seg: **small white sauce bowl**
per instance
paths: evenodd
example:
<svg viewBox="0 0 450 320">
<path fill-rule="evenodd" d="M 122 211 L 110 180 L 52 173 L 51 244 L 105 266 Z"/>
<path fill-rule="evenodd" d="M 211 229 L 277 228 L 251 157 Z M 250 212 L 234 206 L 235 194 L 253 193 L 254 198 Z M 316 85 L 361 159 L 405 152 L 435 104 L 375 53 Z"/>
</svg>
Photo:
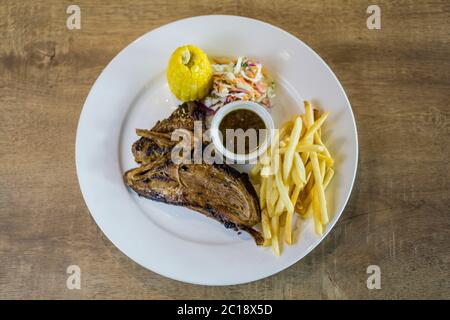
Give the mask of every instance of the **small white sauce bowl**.
<svg viewBox="0 0 450 320">
<path fill-rule="evenodd" d="M 258 157 L 262 155 L 270 145 L 273 138 L 274 128 L 274 123 L 270 114 L 265 107 L 257 103 L 249 101 L 236 101 L 227 104 L 218 110 L 214 116 L 211 123 L 211 135 L 212 141 L 217 152 L 224 156 L 229 160 L 233 161 L 233 163 L 247 163 L 255 161 Z M 256 113 L 261 118 L 264 123 L 268 133 L 264 141 L 262 141 L 257 149 L 247 154 L 238 154 L 226 149 L 222 142 L 220 134 L 219 126 L 223 118 L 229 113 L 236 110 L 248 110 Z"/>
</svg>

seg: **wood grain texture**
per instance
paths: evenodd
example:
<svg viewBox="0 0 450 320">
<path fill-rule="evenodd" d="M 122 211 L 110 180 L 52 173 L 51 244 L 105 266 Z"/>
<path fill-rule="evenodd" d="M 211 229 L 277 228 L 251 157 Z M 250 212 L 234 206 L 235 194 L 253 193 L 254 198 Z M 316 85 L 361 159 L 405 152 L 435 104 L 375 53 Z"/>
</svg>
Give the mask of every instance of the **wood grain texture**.
<svg viewBox="0 0 450 320">
<path fill-rule="evenodd" d="M 450 298 L 449 139 L 450 93 L 450 3 L 445 0 L 409 1 L 363 1 L 359 0 L 301 1 L 241 1 L 237 0 L 155 1 L 77 1 L 82 13 L 82 30 L 66 29 L 66 9 L 70 1 L 25 1 L 3 0 L 0 6 L 0 298 L 72 299 L 79 298 L 169 299 L 184 298 L 238 299 L 377 298 Z M 353 194 L 341 219 L 325 241 L 299 263 L 276 275 L 250 284 L 225 287 L 207 287 L 190 285 L 164 278 L 139 266 L 119 252 L 105 237 L 91 218 L 79 191 L 74 160 L 76 126 L 82 106 L 91 86 L 104 67 L 122 48 L 141 35 L 161 25 L 181 18 L 205 14 L 230 14 L 248 16 L 269 22 L 290 32 L 304 41 L 320 54 L 335 72 L 345 88 L 353 107 L 358 127 L 360 150 L 359 170 Z M 366 6 L 376 2 L 382 9 L 382 29 L 378 31 L 366 29 Z M 82 268 L 82 290 L 66 290 L 66 267 L 75 263 Z M 382 290 L 366 289 L 366 267 L 371 264 L 380 265 L 382 273 Z"/>
</svg>

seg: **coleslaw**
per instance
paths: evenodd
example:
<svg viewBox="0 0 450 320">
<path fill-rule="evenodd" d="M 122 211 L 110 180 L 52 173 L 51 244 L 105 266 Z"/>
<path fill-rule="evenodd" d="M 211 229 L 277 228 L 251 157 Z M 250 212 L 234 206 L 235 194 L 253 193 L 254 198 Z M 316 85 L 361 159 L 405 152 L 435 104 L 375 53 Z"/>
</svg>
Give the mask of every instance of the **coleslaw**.
<svg viewBox="0 0 450 320">
<path fill-rule="evenodd" d="M 226 104 L 237 100 L 252 101 L 262 104 L 267 108 L 272 108 L 270 99 L 275 96 L 275 85 L 273 80 L 269 78 L 262 64 L 243 56 L 234 61 L 227 59 L 215 59 L 211 65 L 213 72 L 213 87 L 210 93 L 201 101 L 204 106 L 214 112 Z"/>
</svg>

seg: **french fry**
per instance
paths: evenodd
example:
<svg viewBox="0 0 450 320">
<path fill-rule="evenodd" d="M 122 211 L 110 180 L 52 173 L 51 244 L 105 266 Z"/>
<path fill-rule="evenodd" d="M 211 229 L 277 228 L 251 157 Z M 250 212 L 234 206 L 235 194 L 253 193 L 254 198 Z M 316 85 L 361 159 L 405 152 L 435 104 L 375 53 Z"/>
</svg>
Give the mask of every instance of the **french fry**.
<svg viewBox="0 0 450 320">
<path fill-rule="evenodd" d="M 281 216 L 285 213 L 287 209 L 286 208 L 285 201 L 280 197 L 279 196 L 275 209 L 275 215 Z M 286 184 L 283 184 L 285 190 L 286 190 L 288 196 L 290 193 L 292 185 L 293 186 L 292 182 L 291 175 L 290 175 Z M 294 203 L 291 204 L 294 206 Z"/>
<path fill-rule="evenodd" d="M 291 201 L 292 203 L 296 203 L 298 199 L 300 192 L 302 188 L 302 186 L 300 186 L 296 185 L 291 195 Z"/>
<path fill-rule="evenodd" d="M 287 134 L 291 131 L 294 124 L 295 120 L 297 116 L 297 115 L 293 117 L 290 120 L 285 123 L 279 131 L 279 136 L 280 140 L 283 140 Z"/>
<path fill-rule="evenodd" d="M 314 223 L 315 231 L 320 237 L 323 233 L 323 227 L 321 219 L 321 210 L 317 190 L 315 187 L 313 190 L 313 201 L 312 199 L 313 205 L 313 211 Z"/>
<path fill-rule="evenodd" d="M 273 208 L 277 202 L 279 198 L 279 194 L 278 189 L 274 188 L 272 189 L 272 193 L 270 197 L 270 201 L 269 202 L 271 207 Z"/>
<path fill-rule="evenodd" d="M 270 223 L 268 215 L 266 210 L 263 210 L 261 218 L 262 226 L 263 233 L 264 239 L 271 239 L 272 236 Z"/>
<path fill-rule="evenodd" d="M 320 145 L 324 147 L 324 151 L 323 152 L 327 157 L 332 158 L 329 151 L 323 142 L 321 136 L 318 134 L 314 134 L 314 141 L 315 143 Z"/>
<path fill-rule="evenodd" d="M 295 117 L 285 123 L 280 130 L 280 137 L 283 137 L 286 132 L 290 130 L 291 130 L 291 128 L 293 124 Z"/>
<path fill-rule="evenodd" d="M 281 197 L 279 197 L 276 204 L 274 211 L 274 215 L 280 216 L 283 212 L 285 208 L 285 205 Z"/>
<path fill-rule="evenodd" d="M 316 153 L 312 152 L 310 155 L 312 164 L 314 180 L 315 184 L 314 185 L 314 189 L 316 190 L 318 199 L 320 204 L 320 214 L 321 220 L 323 224 L 327 224 L 329 219 L 328 218 L 327 208 L 326 203 L 325 195 L 322 183 L 322 179 L 319 165 L 317 155 Z"/>
<path fill-rule="evenodd" d="M 304 102 L 305 106 L 305 114 L 301 115 L 302 120 L 303 124 L 303 128 L 306 130 L 303 132 L 302 131 L 302 136 L 303 136 L 307 129 L 309 127 L 307 119 L 306 110 L 306 106 L 307 102 L 306 101 Z"/>
<path fill-rule="evenodd" d="M 266 191 L 266 187 L 267 179 L 266 177 L 262 177 L 261 181 L 261 185 L 260 192 L 259 191 L 260 196 L 259 201 L 260 199 L 260 205 L 261 209 L 264 209 L 266 205 L 266 199 L 265 201 Z"/>
<path fill-rule="evenodd" d="M 292 234 L 292 227 L 293 213 L 287 212 L 286 219 L 284 234 L 284 238 L 286 242 L 286 243 L 291 244 L 293 243 Z M 296 185 L 291 196 L 291 202 L 295 204 L 297 201 L 297 199 L 301 190 L 301 186 L 297 185 Z"/>
<path fill-rule="evenodd" d="M 328 112 L 321 114 L 320 118 L 311 125 L 300 141 L 300 143 L 304 143 L 309 141 L 309 138 L 314 137 L 314 133 L 321 127 L 324 121 L 325 121 L 329 114 L 329 112 Z"/>
<path fill-rule="evenodd" d="M 330 167 L 332 167 L 334 164 L 334 160 L 330 157 L 328 157 L 328 156 L 321 153 L 318 153 L 317 155 L 319 160 L 323 160 L 325 161 L 327 166 Z"/>
<path fill-rule="evenodd" d="M 315 121 L 320 117 L 320 113 L 318 109 L 313 109 L 314 121 Z M 321 129 L 320 127 L 317 131 L 317 133 L 319 136 L 320 138 L 321 136 Z"/>
<path fill-rule="evenodd" d="M 304 181 L 302 181 L 302 180 L 295 165 L 294 165 L 291 171 L 291 177 L 294 182 L 295 185 L 298 186 L 302 186 L 304 185 Z"/>
<path fill-rule="evenodd" d="M 250 177 L 252 177 L 252 178 L 257 176 L 260 172 L 262 164 L 263 163 L 260 162 L 256 163 L 250 171 Z"/>
<path fill-rule="evenodd" d="M 325 147 L 319 144 L 313 144 L 303 143 L 299 143 L 297 146 L 295 151 L 298 152 L 315 152 L 319 153 L 324 152 L 325 148 Z"/>
<path fill-rule="evenodd" d="M 305 169 L 306 175 L 307 175 L 312 172 L 312 168 L 311 161 L 310 161 L 306 164 Z"/>
<path fill-rule="evenodd" d="M 289 174 L 287 179 L 284 183 L 286 188 L 287 188 L 288 192 L 289 194 L 293 188 L 294 183 L 293 185 L 292 175 L 290 174 Z"/>
<path fill-rule="evenodd" d="M 306 197 L 305 203 L 307 203 L 307 209 L 303 215 L 302 214 L 302 218 L 307 218 L 312 216 L 312 210 L 313 212 L 311 201 L 312 203 L 312 193 L 310 193 L 307 198 Z M 334 175 L 334 170 L 331 168 L 329 168 L 325 176 L 323 184 L 325 190 L 326 190 Z"/>
<path fill-rule="evenodd" d="M 280 197 L 284 203 L 284 204 L 286 207 L 288 212 L 293 212 L 294 210 L 293 204 L 291 202 L 289 197 L 288 190 L 286 190 L 286 188 L 283 184 L 281 174 L 281 170 L 279 170 L 278 172 L 277 170 L 275 181 L 276 179 L 276 183 L 280 196 Z"/>
<path fill-rule="evenodd" d="M 300 144 L 297 144 L 297 146 L 295 150 L 295 152 L 305 153 L 312 152 L 316 152 L 321 153 L 325 151 L 325 147 L 321 145 L 317 144 L 311 144 L 304 143 Z M 279 153 L 282 155 L 286 154 L 287 148 L 286 146 L 279 148 Z"/>
<path fill-rule="evenodd" d="M 271 222 L 272 230 L 271 228 L 272 233 L 271 242 L 272 248 L 276 255 L 279 256 L 280 256 L 281 252 L 280 251 L 280 247 L 278 239 L 279 235 L 279 216 L 274 216 L 271 218 Z"/>
<path fill-rule="evenodd" d="M 303 120 L 303 117 L 304 115 L 300 116 L 298 117 L 300 117 L 302 121 L 302 122 L 301 136 L 300 134 L 301 137 L 306 133 L 307 129 L 306 123 L 304 118 Z"/>
<path fill-rule="evenodd" d="M 279 150 L 277 147 L 276 151 L 275 149 L 271 155 L 272 173 L 274 175 L 278 174 L 276 173 L 281 170 L 280 165 L 280 157 Z"/>
<path fill-rule="evenodd" d="M 304 101 L 305 114 L 305 118 L 308 130 L 311 127 L 314 122 L 314 114 L 313 109 L 309 101 Z"/>
<path fill-rule="evenodd" d="M 322 184 L 325 176 L 326 170 L 326 162 L 322 160 L 319 160 L 319 165 L 321 177 L 322 179 Z"/>
<path fill-rule="evenodd" d="M 300 143 L 306 142 L 304 143 L 312 144 L 314 139 L 312 138 L 314 137 L 309 137 L 305 138 L 305 136 L 309 129 L 310 129 L 314 122 L 314 116 L 312 107 L 309 101 L 304 101 L 304 105 L 305 111 L 304 120 L 306 124 L 307 129 L 300 140 Z M 309 152 L 302 153 L 301 157 L 304 163 L 308 163 L 307 162 L 309 158 Z"/>
<path fill-rule="evenodd" d="M 331 168 L 330 167 L 327 171 L 327 172 L 324 179 L 323 186 L 324 184 L 324 186 L 325 191 L 331 181 L 334 175 L 335 171 Z"/>
<path fill-rule="evenodd" d="M 302 161 L 301 158 L 298 153 L 295 153 L 294 156 L 294 160 L 295 168 L 298 174 L 301 181 L 305 184 L 306 182 L 306 170 Z"/>
<path fill-rule="evenodd" d="M 307 184 L 311 179 L 312 174 L 312 170 L 308 172 L 307 171 L 306 182 Z"/>
<path fill-rule="evenodd" d="M 265 197 L 266 203 L 266 207 L 269 213 L 269 216 L 273 209 L 273 205 L 270 201 L 273 194 L 272 192 L 273 186 L 273 176 L 270 176 L 266 178 L 266 187 L 265 189 L 266 193 Z"/>
<path fill-rule="evenodd" d="M 284 156 L 283 167 L 283 180 L 286 181 L 288 177 L 292 167 L 294 154 L 296 146 L 300 137 L 301 130 L 302 126 L 302 121 L 300 117 L 297 117 L 295 121 L 293 129 L 292 129 L 289 141 L 286 152 Z"/>
<path fill-rule="evenodd" d="M 314 184 L 314 179 L 310 177 L 313 177 L 313 171 L 312 166 L 310 161 L 309 163 L 309 167 L 308 164 L 305 168 L 306 173 L 307 171 L 307 175 L 309 175 L 309 179 L 307 179 L 307 183 L 305 189 L 305 191 L 307 194 L 310 193 Z"/>
<path fill-rule="evenodd" d="M 286 212 L 283 212 L 279 217 L 279 221 L 280 231 L 279 235 L 280 235 L 284 234 L 281 232 L 281 228 L 285 226 L 286 222 L 286 216 L 287 216 Z"/>
</svg>

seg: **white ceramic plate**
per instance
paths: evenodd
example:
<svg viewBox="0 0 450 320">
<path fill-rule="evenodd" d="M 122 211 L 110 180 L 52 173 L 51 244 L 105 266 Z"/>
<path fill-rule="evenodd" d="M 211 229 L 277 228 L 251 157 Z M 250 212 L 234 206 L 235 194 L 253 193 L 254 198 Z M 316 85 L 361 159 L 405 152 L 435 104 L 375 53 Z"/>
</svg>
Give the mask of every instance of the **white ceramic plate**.
<svg viewBox="0 0 450 320">
<path fill-rule="evenodd" d="M 82 193 L 93 218 L 105 234 L 122 252 L 141 265 L 164 276 L 190 283 L 209 285 L 229 285 L 254 281 L 274 274 L 297 262 L 319 244 L 334 225 L 343 211 L 352 189 L 356 172 L 358 153 L 356 126 L 350 104 L 342 87 L 332 71 L 317 54 L 302 42 L 287 32 L 264 22 L 236 16 L 200 16 L 177 21 L 153 30 L 133 42 L 116 56 L 103 71 L 89 93 L 79 120 L 76 143 L 76 160 L 77 172 Z M 303 113 L 303 99 L 309 99 L 324 110 L 332 111 L 322 132 L 336 161 L 336 175 L 327 192 L 331 220 L 322 238 L 314 234 L 312 221 L 304 222 L 298 243 L 292 246 L 284 246 L 282 256 L 277 258 L 269 248 L 257 247 L 249 236 L 226 229 L 217 222 L 185 208 L 172 206 L 140 198 L 125 187 L 122 178 L 123 172 L 135 166 L 130 147 L 137 138 L 134 128 L 151 128 L 157 120 L 167 117 L 176 107 L 178 102 L 171 94 L 165 79 L 165 67 L 173 50 L 182 44 L 195 44 L 212 56 L 251 56 L 261 61 L 275 78 L 277 89 L 272 113 L 276 126 L 296 113 Z"/>
</svg>

